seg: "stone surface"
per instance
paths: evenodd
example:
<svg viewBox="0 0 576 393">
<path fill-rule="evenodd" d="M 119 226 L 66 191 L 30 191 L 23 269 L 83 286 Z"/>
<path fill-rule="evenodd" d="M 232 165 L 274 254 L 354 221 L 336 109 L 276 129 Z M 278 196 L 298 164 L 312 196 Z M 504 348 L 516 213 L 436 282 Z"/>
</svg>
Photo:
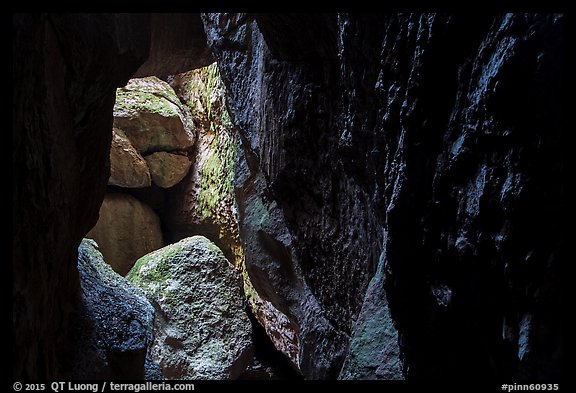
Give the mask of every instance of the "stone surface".
<svg viewBox="0 0 576 393">
<path fill-rule="evenodd" d="M 188 173 L 191 163 L 187 156 L 168 153 L 166 152 L 157 152 L 146 156 L 144 158 L 149 167 L 152 180 L 157 186 L 164 188 L 169 188 L 179 183 Z"/>
<path fill-rule="evenodd" d="M 126 277 L 138 287 L 142 288 L 157 311 L 155 323 L 155 340 L 152 352 L 167 379 L 234 379 L 241 375 L 252 359 L 251 324 L 245 311 L 241 277 L 223 255 L 220 249 L 203 236 L 193 236 L 142 257 Z"/>
<path fill-rule="evenodd" d="M 93 239 L 97 242 L 106 262 L 119 274 L 123 276 L 127 274 L 138 258 L 155 250 L 162 247 L 164 243 L 159 219 L 156 213 L 148 206 L 132 196 L 124 193 L 107 193 L 100 209 L 100 217 L 96 225 L 86 234 L 87 238 Z"/>
<path fill-rule="evenodd" d="M 78 268 L 80 275 L 82 306 L 78 315 L 74 331 L 76 353 L 70 361 L 72 370 L 70 379 L 163 379 L 158 365 L 152 360 L 150 350 L 154 336 L 153 330 L 154 310 L 142 292 L 116 273 L 105 263 L 96 243 L 89 239 L 84 239 L 79 247 Z"/>
<path fill-rule="evenodd" d="M 270 302 L 262 298 L 254 288 L 244 264 L 243 268 L 244 288 L 244 292 L 253 315 L 270 342 L 276 350 L 283 354 L 295 370 L 299 370 L 299 340 L 297 332 L 297 326 L 291 322 L 289 318 L 279 310 Z"/>
<path fill-rule="evenodd" d="M 150 15 L 151 35 L 150 57 L 140 66 L 134 77 L 138 78 L 150 76 L 167 76 L 206 66 L 214 61 L 212 53 L 207 45 L 202 22 L 199 14 L 189 13 L 154 13 Z"/>
<path fill-rule="evenodd" d="M 387 257 L 382 252 L 377 270 L 368 287 L 362 308 L 353 328 L 348 354 L 342 368 L 339 379 L 352 380 L 398 380 L 405 379 L 402 374 L 400 352 L 398 342 L 398 334 L 391 315 L 384 288 L 384 263 Z"/>
<path fill-rule="evenodd" d="M 173 241 L 196 234 L 202 234 L 217 244 L 231 263 L 240 270 L 243 263 L 243 253 L 239 235 L 237 208 L 234 196 L 233 177 L 240 144 L 238 133 L 232 126 L 225 108 L 223 85 L 219 78 L 215 64 L 203 69 L 191 71 L 175 76 L 171 83 L 180 100 L 188 106 L 193 114 L 199 130 L 198 137 L 193 153 L 194 161 L 187 177 L 177 186 L 168 191 L 164 209 L 164 218 L 168 228 L 169 235 Z"/>
<path fill-rule="evenodd" d="M 136 188 L 147 187 L 151 185 L 151 177 L 147 163 L 132 145 L 122 130 L 113 127 L 112 135 L 112 143 L 110 151 L 110 164 L 111 174 L 107 184 L 128 188 Z"/>
<path fill-rule="evenodd" d="M 334 81 L 329 79 L 336 71 L 321 62 L 278 61 L 273 58 L 255 20 L 251 15 L 230 14 L 203 15 L 208 37 L 219 62 L 223 80 L 228 89 L 228 106 L 242 136 L 247 165 L 236 167 L 236 194 L 239 206 L 240 232 L 246 257 L 246 267 L 253 286 L 261 298 L 269 302 L 290 320 L 293 331 L 298 332 L 298 368 L 307 379 L 337 378 L 345 357 L 352 319 L 360 310 L 365 290 L 377 264 L 382 231 L 371 211 L 370 201 L 355 182 L 347 177 L 334 147 L 334 133 L 338 128 L 330 125 L 329 98 L 339 96 Z M 291 348 L 297 340 L 291 340 L 280 347 Z"/>
<path fill-rule="evenodd" d="M 133 146 L 143 155 L 159 151 L 182 151 L 189 150 L 195 142 L 196 134 L 190 113 L 181 103 L 171 87 L 163 81 L 153 76 L 151 77 L 130 79 L 127 85 L 117 90 L 116 101 L 114 108 L 114 126 L 123 130 L 130 140 Z"/>
<path fill-rule="evenodd" d="M 387 307 L 396 326 L 404 374 L 411 379 L 435 379 L 453 376 L 553 378 L 561 374 L 562 345 L 559 279 L 564 234 L 557 219 L 563 207 L 562 110 L 563 15 L 520 14 L 469 18 L 464 15 L 434 14 L 305 16 L 301 15 L 202 14 L 206 32 L 217 59 L 227 91 L 228 108 L 240 132 L 249 168 L 236 166 L 238 207 L 247 271 L 257 293 L 288 317 L 299 333 L 299 368 L 307 378 L 331 378 L 338 374 L 349 349 L 348 337 L 362 337 L 371 321 L 353 323 L 361 311 L 370 279 L 375 275 L 379 255 L 386 250 L 384 295 L 373 308 L 374 318 Z M 396 360 L 383 357 L 365 367 L 396 368 Z M 311 313 L 304 298 L 317 305 L 317 314 Z M 357 370 L 358 375 L 374 375 L 372 369 Z M 310 31 L 321 31 L 308 46 Z M 381 327 L 383 336 L 390 325 L 387 317 Z M 314 26 L 302 28 L 314 17 Z"/>
</svg>

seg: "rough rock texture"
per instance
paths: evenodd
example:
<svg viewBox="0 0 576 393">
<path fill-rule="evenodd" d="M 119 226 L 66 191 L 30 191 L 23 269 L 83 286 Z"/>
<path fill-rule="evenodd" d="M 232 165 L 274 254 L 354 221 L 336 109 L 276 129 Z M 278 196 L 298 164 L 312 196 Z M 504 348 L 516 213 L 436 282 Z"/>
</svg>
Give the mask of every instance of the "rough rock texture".
<svg viewBox="0 0 576 393">
<path fill-rule="evenodd" d="M 284 354 L 277 350 L 264 329 L 259 322 L 255 320 L 253 315 L 250 311 L 248 315 L 252 323 L 252 340 L 255 349 L 252 361 L 246 369 L 238 379 L 241 380 L 302 380 L 302 375 L 297 372 L 293 365 Z"/>
<path fill-rule="evenodd" d="M 236 209 L 232 181 L 234 167 L 233 160 L 236 153 L 236 140 L 229 130 L 221 130 L 218 135 L 202 129 L 199 134 L 196 148 L 193 153 L 194 160 L 187 176 L 176 186 L 167 192 L 164 217 L 172 239 L 181 238 L 187 234 L 202 234 L 209 238 L 221 248 L 230 262 L 239 267 L 242 262 L 242 252 L 238 229 Z"/>
<path fill-rule="evenodd" d="M 138 258 L 160 248 L 164 245 L 160 222 L 156 213 L 147 205 L 130 195 L 122 193 L 107 193 L 100 209 L 100 217 L 96 225 L 87 233 L 86 237 L 93 239 L 97 242 L 106 262 L 119 274 L 123 276 L 127 274 Z"/>
<path fill-rule="evenodd" d="M 150 76 L 161 76 L 172 75 L 193 69 L 206 66 L 214 62 L 213 54 L 207 45 L 200 14 L 186 13 L 155 13 L 150 15 L 151 33 L 151 54 L 146 61 L 139 68 L 134 77 L 139 78 Z"/>
<path fill-rule="evenodd" d="M 187 156 L 168 153 L 166 152 L 157 152 L 143 157 L 148 165 L 153 182 L 160 187 L 165 188 L 170 188 L 177 184 L 185 177 L 189 170 L 191 163 Z"/>
<path fill-rule="evenodd" d="M 291 366 L 294 370 L 299 370 L 299 341 L 296 327 L 284 313 L 279 310 L 270 302 L 262 298 L 254 288 L 246 269 L 245 262 L 242 267 L 242 271 L 244 282 L 244 291 L 253 316 L 261 328 L 267 336 L 269 341 L 274 347 L 278 351 L 290 362 Z"/>
<path fill-rule="evenodd" d="M 182 182 L 167 193 L 164 209 L 164 219 L 170 236 L 173 241 L 196 234 L 202 234 L 217 244 L 231 263 L 240 270 L 243 263 L 243 253 L 239 235 L 238 220 L 233 185 L 234 169 L 240 147 L 240 143 L 237 130 L 233 128 L 225 108 L 224 97 L 224 89 L 215 64 L 203 69 L 190 71 L 173 77 L 172 85 L 177 94 L 190 110 L 199 130 L 198 139 L 191 154 L 194 161 L 188 175 Z"/>
<path fill-rule="evenodd" d="M 348 353 L 340 374 L 339 379 L 349 379 L 354 380 L 367 379 L 372 380 L 376 379 L 391 380 L 403 379 L 398 342 L 398 334 L 391 316 L 385 292 L 384 285 L 385 276 L 384 271 L 385 253 L 383 252 L 380 258 L 377 270 L 368 287 L 363 306 L 353 328 L 353 333 L 351 337 Z"/>
<path fill-rule="evenodd" d="M 152 360 L 150 350 L 154 337 L 153 329 L 154 309 L 142 292 L 116 273 L 105 263 L 96 243 L 89 239 L 84 239 L 79 247 L 78 268 L 80 275 L 82 306 L 75 321 L 75 348 L 77 352 L 70 360 L 70 370 L 69 379 L 162 379 L 162 374 L 157 364 Z"/>
<path fill-rule="evenodd" d="M 117 90 L 116 101 L 114 108 L 114 125 L 123 130 L 130 140 L 133 146 L 143 155 L 159 151 L 184 151 L 190 149 L 194 143 L 196 134 L 190 113 L 181 103 L 171 87 L 165 82 L 155 77 L 132 78 L 127 85 Z"/>
<path fill-rule="evenodd" d="M 156 336 L 152 352 L 167 379 L 235 379 L 244 371 L 252 359 L 251 324 L 245 311 L 241 277 L 223 255 L 220 249 L 204 236 L 193 236 L 163 248 L 140 258 L 127 277 L 135 285 L 142 288 L 157 311 L 154 327 Z"/>
<path fill-rule="evenodd" d="M 236 172 L 236 189 L 240 212 L 241 236 L 244 242 L 245 267 L 254 289 L 247 288 L 246 292 L 256 318 L 263 326 L 278 350 L 284 353 L 287 357 L 305 377 L 313 379 L 336 378 L 339 372 L 339 365 L 344 359 L 347 336 L 335 328 L 324 312 L 304 279 L 301 269 L 297 261 L 294 240 L 289 231 L 281 209 L 266 188 L 264 176 L 254 165 L 254 157 L 245 156 L 238 161 L 239 165 Z M 265 302 L 265 307 L 261 310 L 260 301 Z M 257 190 L 264 190 L 263 194 L 258 194 Z"/>
<path fill-rule="evenodd" d="M 61 363 L 68 358 L 73 344 L 70 338 L 70 313 L 78 306 L 80 284 L 76 265 L 78 245 L 86 232 L 96 223 L 109 176 L 108 165 L 112 123 L 111 115 L 116 87 L 122 85 L 145 59 L 148 52 L 150 32 L 147 15 L 117 14 L 13 14 L 12 19 L 12 79 L 13 83 L 12 106 L 12 215 L 13 231 L 12 254 L 12 325 L 14 334 L 12 342 L 12 375 L 15 380 L 44 379 L 59 380 L 65 372 Z"/>
<path fill-rule="evenodd" d="M 130 188 L 134 188 L 147 187 L 151 185 L 151 177 L 147 163 L 133 146 L 122 130 L 113 127 L 112 135 L 112 143 L 110 151 L 110 164 L 111 174 L 107 184 Z"/>
<path fill-rule="evenodd" d="M 242 135 L 248 166 L 236 166 L 240 223 L 248 273 L 257 293 L 289 318 L 299 336 L 299 368 L 307 378 L 337 377 L 352 337 L 353 350 L 371 318 L 354 322 L 361 310 L 374 309 L 374 318 L 388 306 L 398 332 L 404 376 L 414 379 L 454 377 L 557 378 L 562 372 L 561 296 L 559 279 L 564 234 L 558 217 L 563 210 L 562 102 L 563 16 L 522 14 L 474 17 L 463 14 L 337 15 L 203 14 L 203 22 L 227 88 L 230 113 Z M 384 263 L 385 278 L 374 281 L 384 286 L 386 297 L 364 296 L 382 250 L 386 256 Z M 382 354 L 376 369 L 396 368 L 398 356 L 388 359 Z M 372 370 L 355 370 L 363 376 L 378 377 Z M 385 316 L 382 331 L 393 328 Z M 380 298 L 381 304 L 362 304 Z"/>
</svg>

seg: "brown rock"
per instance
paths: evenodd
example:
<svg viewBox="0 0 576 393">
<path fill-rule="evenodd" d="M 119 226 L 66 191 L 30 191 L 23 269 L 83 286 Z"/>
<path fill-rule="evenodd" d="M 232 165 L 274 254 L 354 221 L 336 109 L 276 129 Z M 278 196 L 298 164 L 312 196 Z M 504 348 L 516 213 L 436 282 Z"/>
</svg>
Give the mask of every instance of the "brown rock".
<svg viewBox="0 0 576 393">
<path fill-rule="evenodd" d="M 187 174 L 190 168 L 191 163 L 187 156 L 180 155 L 163 152 L 157 152 L 144 157 L 144 158 L 149 168 L 152 179 L 153 182 L 160 187 L 165 188 L 169 188 L 179 183 Z"/>
<path fill-rule="evenodd" d="M 191 116 L 188 110 L 180 101 L 170 86 L 156 77 L 148 77 L 137 79 L 131 79 L 126 86 L 117 90 L 116 101 L 114 108 L 114 125 L 123 130 L 135 148 L 142 154 L 163 150 L 167 151 L 182 150 L 188 150 L 193 146 L 196 136 Z"/>
<path fill-rule="evenodd" d="M 211 51 L 207 44 L 202 21 L 199 14 L 189 13 L 155 13 L 150 15 L 151 35 L 151 42 L 150 55 L 146 61 L 138 70 L 134 76 L 139 78 L 154 75 L 171 75 L 205 66 L 215 61 Z"/>
<path fill-rule="evenodd" d="M 106 262 L 110 264 L 115 271 L 122 276 L 126 275 L 138 258 L 163 246 L 163 240 L 159 218 L 151 208 L 130 195 L 121 193 L 107 193 L 100 209 L 100 217 L 97 223 L 85 237 L 93 239 L 97 242 Z"/>
<path fill-rule="evenodd" d="M 133 146 L 122 130 L 113 127 L 113 135 L 110 155 L 111 175 L 108 181 L 108 185 L 114 185 L 129 188 L 136 188 L 147 187 L 151 185 L 151 178 L 147 163 Z"/>
</svg>

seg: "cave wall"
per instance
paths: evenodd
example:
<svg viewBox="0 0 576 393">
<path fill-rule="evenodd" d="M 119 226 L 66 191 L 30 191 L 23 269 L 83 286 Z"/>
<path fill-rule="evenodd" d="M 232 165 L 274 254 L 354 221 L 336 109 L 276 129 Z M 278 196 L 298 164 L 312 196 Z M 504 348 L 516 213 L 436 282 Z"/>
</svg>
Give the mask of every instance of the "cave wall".
<svg viewBox="0 0 576 393">
<path fill-rule="evenodd" d="M 248 165 L 237 169 L 237 193 L 248 274 L 259 294 L 288 316 L 299 333 L 300 369 L 307 378 L 336 378 L 349 351 L 348 340 L 362 324 L 355 323 L 367 288 L 382 254 L 384 278 L 373 281 L 384 286 L 398 336 L 404 376 L 414 379 L 471 376 L 542 378 L 557 377 L 561 372 L 562 343 L 559 272 L 564 238 L 559 217 L 563 208 L 562 104 L 563 16 L 522 14 L 476 16 L 463 14 L 329 15 L 203 14 L 205 29 L 227 87 L 229 110 L 241 133 Z M 265 213 L 268 222 L 255 221 L 255 212 Z"/>
</svg>

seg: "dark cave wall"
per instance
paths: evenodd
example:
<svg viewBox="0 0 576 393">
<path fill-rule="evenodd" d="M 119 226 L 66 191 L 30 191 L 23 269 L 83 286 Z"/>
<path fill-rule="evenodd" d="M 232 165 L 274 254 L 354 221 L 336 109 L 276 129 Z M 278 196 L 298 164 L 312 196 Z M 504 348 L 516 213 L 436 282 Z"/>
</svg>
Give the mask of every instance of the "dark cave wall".
<svg viewBox="0 0 576 393">
<path fill-rule="evenodd" d="M 559 216 L 563 210 L 562 102 L 563 16 L 520 14 L 485 16 L 440 14 L 281 16 L 241 14 L 204 14 L 205 28 L 227 86 L 230 110 L 242 134 L 252 175 L 266 180 L 238 184 L 247 267 L 256 289 L 300 327 L 301 369 L 308 378 L 337 377 L 368 282 L 375 270 L 379 254 L 384 251 L 385 287 L 399 336 L 405 375 L 413 379 L 469 376 L 548 378 L 560 376 L 562 344 L 559 274 L 563 236 Z M 263 200 L 268 200 L 268 211 L 281 216 L 272 230 L 258 232 L 261 236 L 246 236 L 254 227 L 250 212 Z M 311 295 L 318 303 L 318 313 L 327 319 L 326 330 L 315 327 L 306 304 Z M 271 248 L 263 235 L 285 239 L 282 254 Z M 291 270 L 292 282 L 277 280 L 279 268 Z M 291 288 L 306 287 L 310 293 L 295 296 Z M 246 167 L 238 168 L 237 178 L 246 179 Z M 311 347 L 315 352 L 316 363 L 305 356 Z M 309 326 L 316 334 L 306 336 Z"/>
<path fill-rule="evenodd" d="M 148 49 L 147 34 L 149 30 L 146 17 L 129 15 L 13 15 L 13 156 L 13 241 L 12 286 L 13 318 L 13 377 L 18 378 L 55 378 L 63 375 L 63 361 L 70 346 L 69 340 L 71 314 L 77 306 L 79 282 L 76 266 L 77 248 L 83 236 L 97 220 L 109 173 L 108 162 L 115 88 L 124 83 L 146 57 Z"/>
</svg>

